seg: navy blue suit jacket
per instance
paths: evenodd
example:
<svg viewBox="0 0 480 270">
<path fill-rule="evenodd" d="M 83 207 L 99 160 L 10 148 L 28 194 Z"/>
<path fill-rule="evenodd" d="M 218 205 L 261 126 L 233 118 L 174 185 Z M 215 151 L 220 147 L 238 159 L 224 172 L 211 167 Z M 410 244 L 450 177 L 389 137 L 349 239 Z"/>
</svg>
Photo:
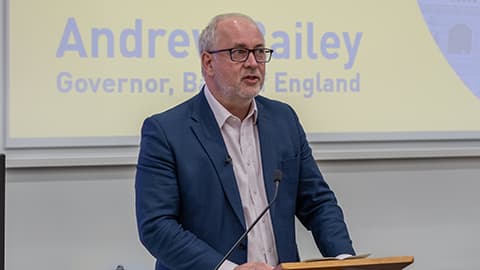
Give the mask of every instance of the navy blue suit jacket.
<svg viewBox="0 0 480 270">
<path fill-rule="evenodd" d="M 167 111 L 148 118 L 144 121 L 136 177 L 136 209 L 138 229 L 142 243 L 157 260 L 156 269 L 213 269 L 232 245 L 246 229 L 240 196 L 231 163 L 226 162 L 228 154 L 218 125 L 202 91 L 191 99 Z M 279 262 L 299 261 L 295 235 L 295 216 L 312 232 L 317 245 L 324 256 L 335 256 L 341 253 L 355 254 L 341 211 L 334 195 L 324 180 L 311 153 L 305 134 L 293 109 L 286 104 L 259 96 L 256 100 L 258 111 L 258 127 L 265 187 L 268 199 L 272 199 L 275 188 L 273 180 L 275 169 L 283 172 L 277 199 L 270 210 Z M 228 259 L 239 264 L 247 261 L 247 239 L 232 254 Z"/>
</svg>

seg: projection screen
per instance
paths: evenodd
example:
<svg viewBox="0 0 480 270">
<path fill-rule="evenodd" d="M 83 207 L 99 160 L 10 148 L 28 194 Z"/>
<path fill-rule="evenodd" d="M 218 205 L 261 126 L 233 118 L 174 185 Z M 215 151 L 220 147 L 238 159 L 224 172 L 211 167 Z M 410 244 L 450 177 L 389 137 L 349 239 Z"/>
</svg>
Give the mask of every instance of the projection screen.
<svg viewBox="0 0 480 270">
<path fill-rule="evenodd" d="M 150 115 L 162 111 L 198 93 L 202 86 L 197 41 L 200 32 L 212 16 L 226 12 L 243 12 L 255 18 L 266 39 L 267 46 L 274 49 L 273 60 L 268 64 L 266 82 L 261 94 L 291 104 L 297 112 L 311 140 L 349 141 L 354 140 L 480 139 L 480 1 L 428 1 L 424 0 L 382 1 L 367 0 L 243 1 L 164 1 L 142 0 L 133 1 L 103 0 L 16 0 L 7 2 L 7 51 L 6 148 L 82 146 L 136 145 L 142 120 Z"/>
</svg>

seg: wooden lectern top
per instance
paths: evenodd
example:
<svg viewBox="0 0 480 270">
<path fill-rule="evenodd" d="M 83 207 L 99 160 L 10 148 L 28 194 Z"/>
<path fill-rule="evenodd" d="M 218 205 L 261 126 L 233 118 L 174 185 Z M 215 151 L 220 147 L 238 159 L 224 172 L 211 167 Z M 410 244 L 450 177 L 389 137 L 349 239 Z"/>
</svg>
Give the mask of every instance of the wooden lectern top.
<svg viewBox="0 0 480 270">
<path fill-rule="evenodd" d="M 280 264 L 280 268 L 275 269 L 288 270 L 400 270 L 414 262 L 414 258 L 411 256 L 402 256 L 400 257 L 369 258 L 350 259 L 338 260 L 324 260 L 308 262 L 286 263 Z"/>
</svg>

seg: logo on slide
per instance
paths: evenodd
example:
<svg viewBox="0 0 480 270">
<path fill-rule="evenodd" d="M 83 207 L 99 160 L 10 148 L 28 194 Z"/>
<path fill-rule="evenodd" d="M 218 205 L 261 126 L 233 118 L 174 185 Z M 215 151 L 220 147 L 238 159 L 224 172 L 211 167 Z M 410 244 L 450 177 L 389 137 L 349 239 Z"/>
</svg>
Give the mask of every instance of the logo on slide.
<svg viewBox="0 0 480 270">
<path fill-rule="evenodd" d="M 480 0 L 418 0 L 420 9 L 436 43 L 451 66 L 464 83 L 476 97 L 480 99 Z"/>
</svg>

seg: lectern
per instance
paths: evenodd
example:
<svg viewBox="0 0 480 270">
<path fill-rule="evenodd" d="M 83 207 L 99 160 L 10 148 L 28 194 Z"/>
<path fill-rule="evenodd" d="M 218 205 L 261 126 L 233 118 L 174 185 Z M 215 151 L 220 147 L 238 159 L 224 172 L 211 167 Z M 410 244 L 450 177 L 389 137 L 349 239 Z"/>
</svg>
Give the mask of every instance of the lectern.
<svg viewBox="0 0 480 270">
<path fill-rule="evenodd" d="M 411 256 L 403 256 L 399 257 L 370 258 L 347 259 L 341 260 L 324 260 L 308 262 L 287 263 L 283 263 L 276 269 L 285 270 L 399 270 L 413 263 L 414 258 Z"/>
</svg>

